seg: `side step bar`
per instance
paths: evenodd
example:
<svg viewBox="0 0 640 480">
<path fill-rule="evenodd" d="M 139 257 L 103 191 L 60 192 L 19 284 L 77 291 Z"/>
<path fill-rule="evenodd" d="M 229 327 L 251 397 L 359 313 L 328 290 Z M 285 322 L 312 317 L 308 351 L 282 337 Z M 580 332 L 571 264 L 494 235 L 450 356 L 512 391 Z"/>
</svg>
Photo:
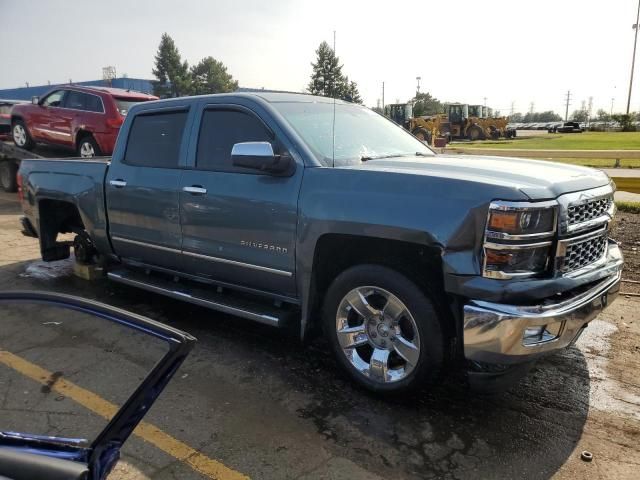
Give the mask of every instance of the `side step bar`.
<svg viewBox="0 0 640 480">
<path fill-rule="evenodd" d="M 180 284 L 149 274 L 145 274 L 126 269 L 118 269 L 107 273 L 108 279 L 127 285 L 140 288 L 145 290 L 208 308 L 228 314 L 237 316 L 272 326 L 282 326 L 284 317 L 290 315 L 290 310 L 281 309 L 244 298 L 239 295 L 218 293 L 214 290 Z"/>
</svg>

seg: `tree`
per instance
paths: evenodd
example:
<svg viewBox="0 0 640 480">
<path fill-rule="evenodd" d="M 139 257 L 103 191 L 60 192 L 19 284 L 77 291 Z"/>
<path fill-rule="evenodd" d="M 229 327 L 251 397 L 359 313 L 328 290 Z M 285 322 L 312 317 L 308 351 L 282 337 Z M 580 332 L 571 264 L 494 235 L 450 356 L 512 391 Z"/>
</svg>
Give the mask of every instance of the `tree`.
<svg viewBox="0 0 640 480">
<path fill-rule="evenodd" d="M 413 114 L 415 117 L 424 116 L 436 115 L 444 112 L 444 106 L 440 101 L 427 92 L 417 93 L 415 97 L 412 99 L 413 107 Z"/>
<path fill-rule="evenodd" d="M 588 110 L 584 109 L 578 109 L 580 110 L 575 110 L 572 114 L 571 119 L 577 122 L 585 122 L 588 120 L 589 114 Z"/>
<path fill-rule="evenodd" d="M 523 122 L 523 117 L 522 113 L 516 112 L 509 116 L 509 121 L 512 122 Z"/>
<path fill-rule="evenodd" d="M 603 109 L 600 109 L 596 112 L 597 120 L 600 121 L 606 122 L 610 120 L 610 115 L 607 111 Z"/>
<path fill-rule="evenodd" d="M 155 67 L 152 71 L 157 80 L 154 85 L 154 94 L 163 97 L 175 97 L 189 95 L 191 91 L 191 81 L 188 63 L 187 61 L 182 61 L 180 54 L 172 38 L 165 32 L 162 36 L 155 59 Z"/>
<path fill-rule="evenodd" d="M 204 58 L 196 65 L 192 67 L 190 73 L 192 81 L 192 86 L 191 90 L 194 95 L 232 92 L 238 88 L 238 84 L 228 72 L 226 66 L 221 62 L 210 56 Z"/>
<path fill-rule="evenodd" d="M 342 66 L 334 51 L 327 42 L 323 41 L 315 52 L 316 54 L 316 62 L 311 64 L 312 68 L 311 80 L 307 88 L 308 92 L 314 95 L 336 98 L 355 103 L 362 103 L 356 82 L 350 81 L 347 77 L 342 74 Z"/>
<path fill-rule="evenodd" d="M 352 103 L 362 104 L 363 103 L 361 98 L 359 92 L 356 82 L 352 81 L 349 81 L 348 77 L 345 77 L 344 79 L 343 86 L 340 88 L 345 92 L 341 96 L 341 98 Z"/>
<path fill-rule="evenodd" d="M 523 118 L 522 121 L 527 123 L 532 122 L 547 122 L 562 121 L 562 117 L 553 111 L 547 111 L 543 112 L 527 112 Z"/>
<path fill-rule="evenodd" d="M 613 120 L 619 123 L 623 132 L 629 132 L 636 131 L 636 127 L 634 123 L 636 116 L 635 112 L 630 114 L 613 114 L 611 117 Z"/>
</svg>

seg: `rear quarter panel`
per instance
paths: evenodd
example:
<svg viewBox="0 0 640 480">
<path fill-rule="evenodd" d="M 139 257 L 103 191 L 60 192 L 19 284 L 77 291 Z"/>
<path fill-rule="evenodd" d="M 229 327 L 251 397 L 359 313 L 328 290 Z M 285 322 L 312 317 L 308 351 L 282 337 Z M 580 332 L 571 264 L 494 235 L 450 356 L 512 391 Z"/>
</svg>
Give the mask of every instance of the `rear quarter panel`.
<svg viewBox="0 0 640 480">
<path fill-rule="evenodd" d="M 105 209 L 104 180 L 108 166 L 108 160 L 49 160 L 24 160 L 21 164 L 19 173 L 22 177 L 23 200 L 22 204 L 24 212 L 39 233 L 40 227 L 40 219 L 38 203 L 45 199 L 56 200 L 71 203 L 77 207 L 85 227 L 100 252 L 104 254 L 111 254 L 111 249 L 107 236 L 107 217 Z"/>
</svg>

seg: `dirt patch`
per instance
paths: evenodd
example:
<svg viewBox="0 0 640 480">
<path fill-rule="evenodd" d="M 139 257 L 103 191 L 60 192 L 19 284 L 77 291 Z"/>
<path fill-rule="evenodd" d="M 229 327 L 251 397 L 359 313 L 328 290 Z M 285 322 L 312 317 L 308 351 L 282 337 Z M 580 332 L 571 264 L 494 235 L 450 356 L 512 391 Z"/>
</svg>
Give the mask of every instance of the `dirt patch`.
<svg viewBox="0 0 640 480">
<path fill-rule="evenodd" d="M 619 212 L 616 217 L 612 227 L 611 237 L 618 241 L 622 249 L 625 259 L 625 265 L 623 275 L 622 293 L 640 293 L 640 283 L 632 283 L 635 282 L 640 282 L 640 214 Z"/>
</svg>

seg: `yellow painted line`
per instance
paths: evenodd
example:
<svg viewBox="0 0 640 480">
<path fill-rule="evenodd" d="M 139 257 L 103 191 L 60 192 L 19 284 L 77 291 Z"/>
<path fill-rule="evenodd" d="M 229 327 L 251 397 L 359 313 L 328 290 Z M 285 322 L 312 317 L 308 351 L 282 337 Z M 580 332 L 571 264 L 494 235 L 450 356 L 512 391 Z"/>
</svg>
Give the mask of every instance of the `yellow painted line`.
<svg viewBox="0 0 640 480">
<path fill-rule="evenodd" d="M 245 475 L 228 467 L 196 450 L 171 436 L 152 424 L 142 421 L 132 433 L 150 443 L 164 452 L 177 459 L 188 464 L 194 470 L 207 477 L 218 480 L 245 480 L 249 478 Z M 63 378 L 59 378 L 51 385 L 51 389 L 73 400 L 94 413 L 108 420 L 112 418 L 119 409 L 116 405 L 85 389 Z M 41 384 L 47 385 L 52 377 L 52 373 L 26 360 L 7 351 L 0 350 L 0 363 L 5 365 Z"/>
</svg>

